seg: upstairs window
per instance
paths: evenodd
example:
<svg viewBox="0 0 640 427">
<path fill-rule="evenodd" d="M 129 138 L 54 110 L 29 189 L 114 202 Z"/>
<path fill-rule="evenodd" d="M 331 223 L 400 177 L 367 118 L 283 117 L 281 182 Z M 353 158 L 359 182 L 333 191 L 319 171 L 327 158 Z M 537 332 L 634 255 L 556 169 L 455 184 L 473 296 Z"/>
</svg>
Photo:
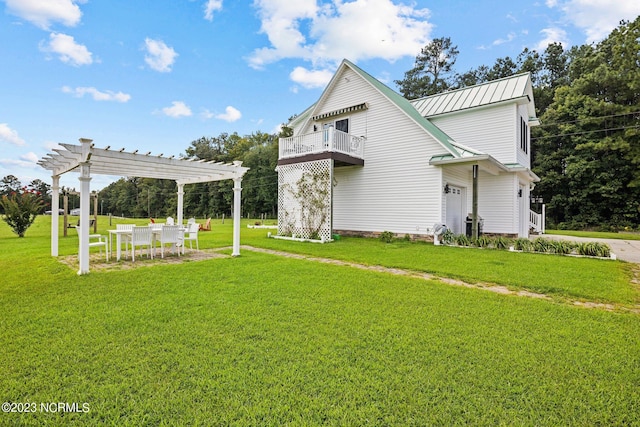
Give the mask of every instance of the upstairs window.
<svg viewBox="0 0 640 427">
<path fill-rule="evenodd" d="M 335 122 L 335 126 L 336 130 L 343 131 L 341 132 L 349 133 L 349 120 L 347 117 L 346 119 L 336 120 Z"/>
<path fill-rule="evenodd" d="M 528 154 L 529 144 L 529 135 L 528 126 L 524 119 L 521 116 L 520 121 L 520 146 L 521 150 Z"/>
</svg>

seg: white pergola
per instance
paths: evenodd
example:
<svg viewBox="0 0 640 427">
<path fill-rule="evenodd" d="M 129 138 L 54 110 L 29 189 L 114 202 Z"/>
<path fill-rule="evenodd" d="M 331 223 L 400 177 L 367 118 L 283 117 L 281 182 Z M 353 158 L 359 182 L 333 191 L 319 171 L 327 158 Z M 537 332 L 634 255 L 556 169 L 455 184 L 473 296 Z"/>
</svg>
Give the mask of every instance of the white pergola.
<svg viewBox="0 0 640 427">
<path fill-rule="evenodd" d="M 232 179 L 234 183 L 233 226 L 233 256 L 240 255 L 241 182 L 243 175 L 250 169 L 241 166 L 242 161 L 235 161 L 231 164 L 201 160 L 190 160 L 159 155 L 143 154 L 121 150 L 111 150 L 109 146 L 103 149 L 96 148 L 91 139 L 80 138 L 80 145 L 60 144 L 62 149 L 53 149 L 54 153 L 46 155 L 37 163 L 52 173 L 52 195 L 51 256 L 58 256 L 59 223 L 59 179 L 62 174 L 69 172 L 79 173 L 80 189 L 79 266 L 78 274 L 89 274 L 89 224 L 90 188 L 91 174 L 167 179 L 175 180 L 178 188 L 177 224 L 182 224 L 183 216 L 183 207 L 184 185 L 189 184 Z"/>
</svg>

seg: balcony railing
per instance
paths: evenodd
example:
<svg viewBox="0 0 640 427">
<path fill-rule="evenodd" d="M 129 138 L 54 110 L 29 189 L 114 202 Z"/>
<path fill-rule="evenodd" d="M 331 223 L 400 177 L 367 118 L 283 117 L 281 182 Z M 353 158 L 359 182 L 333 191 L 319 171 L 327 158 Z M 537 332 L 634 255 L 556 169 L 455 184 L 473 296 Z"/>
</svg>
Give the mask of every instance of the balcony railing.
<svg viewBox="0 0 640 427">
<path fill-rule="evenodd" d="M 314 133 L 279 139 L 279 159 L 296 157 L 325 152 L 339 152 L 356 158 L 363 159 L 364 151 L 364 138 L 351 135 L 331 127 Z"/>
</svg>

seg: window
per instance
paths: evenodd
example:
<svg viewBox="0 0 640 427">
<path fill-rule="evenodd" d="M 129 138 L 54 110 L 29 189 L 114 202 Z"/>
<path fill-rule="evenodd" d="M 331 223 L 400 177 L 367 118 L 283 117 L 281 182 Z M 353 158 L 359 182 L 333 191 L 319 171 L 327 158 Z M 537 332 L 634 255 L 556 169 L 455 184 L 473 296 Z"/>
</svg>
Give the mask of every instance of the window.
<svg viewBox="0 0 640 427">
<path fill-rule="evenodd" d="M 524 119 L 521 116 L 520 121 L 520 149 L 526 153 L 528 153 L 529 143 L 529 137 L 528 126 Z"/>
<path fill-rule="evenodd" d="M 336 130 L 338 130 L 347 133 L 349 132 L 349 120 L 347 117 L 346 119 L 336 120 L 335 125 Z"/>
</svg>

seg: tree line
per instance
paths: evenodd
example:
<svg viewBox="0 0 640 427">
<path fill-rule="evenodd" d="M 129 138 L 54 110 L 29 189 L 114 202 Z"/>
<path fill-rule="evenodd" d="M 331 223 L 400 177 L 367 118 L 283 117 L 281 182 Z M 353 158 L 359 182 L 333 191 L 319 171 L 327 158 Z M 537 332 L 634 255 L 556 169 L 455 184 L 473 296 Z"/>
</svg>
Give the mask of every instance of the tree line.
<svg viewBox="0 0 640 427">
<path fill-rule="evenodd" d="M 403 79 L 396 81 L 400 92 L 410 100 L 523 72 L 531 72 L 537 113 L 542 125 L 532 128 L 532 169 L 541 179 L 533 191 L 533 196 L 546 202 L 548 224 L 553 227 L 576 229 L 593 228 L 608 229 L 637 228 L 640 215 L 640 16 L 633 21 L 623 21 L 602 42 L 565 48 L 559 43 L 550 43 L 542 53 L 525 48 L 515 59 L 510 57 L 498 58 L 492 66 L 482 65 L 463 73 L 455 73 L 454 66 L 459 51 L 449 38 L 435 39 L 421 50 L 412 69 L 406 72 Z"/>
<path fill-rule="evenodd" d="M 212 161 L 227 163 L 237 160 L 243 161 L 243 165 L 251 169 L 243 176 L 242 187 L 242 215 L 255 218 L 265 215 L 272 218 L 277 217 L 277 182 L 278 138 L 287 134 L 287 127 L 279 134 L 271 134 L 256 132 L 245 136 L 223 133 L 216 137 L 202 137 L 190 143 L 182 157 L 189 159 Z M 100 191 L 101 207 L 105 213 L 130 217 L 145 217 L 160 218 L 168 216 L 175 216 L 177 205 L 177 186 L 175 181 L 146 178 L 122 178 Z M 183 198 L 185 215 L 202 218 L 226 215 L 230 217 L 233 201 L 233 184 L 231 180 L 185 185 Z"/>
</svg>

